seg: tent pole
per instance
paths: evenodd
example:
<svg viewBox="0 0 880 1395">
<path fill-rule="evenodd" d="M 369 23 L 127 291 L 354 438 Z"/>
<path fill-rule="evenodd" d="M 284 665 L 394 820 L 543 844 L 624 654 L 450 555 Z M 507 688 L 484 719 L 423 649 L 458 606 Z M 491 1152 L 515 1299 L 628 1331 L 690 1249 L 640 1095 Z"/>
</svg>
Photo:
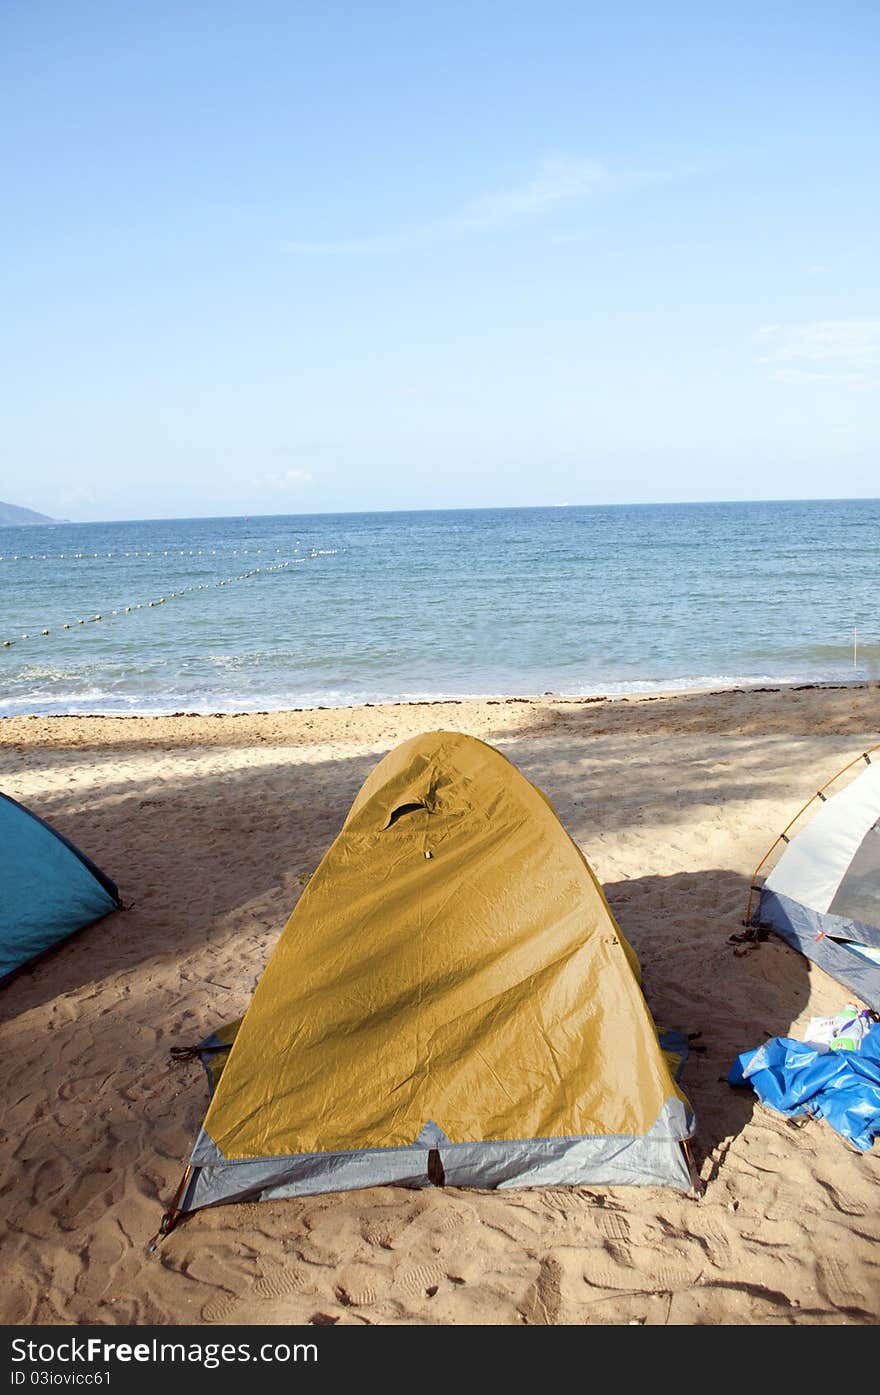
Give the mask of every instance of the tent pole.
<svg viewBox="0 0 880 1395">
<path fill-rule="evenodd" d="M 836 773 L 802 806 L 777 837 L 755 869 L 750 884 L 746 914 L 743 924 L 747 926 L 751 923 L 752 904 L 758 876 L 763 867 L 780 842 L 790 842 L 786 834 L 816 799 L 825 800 L 824 791 L 861 760 L 871 765 L 870 755 L 875 751 L 880 750 L 880 745 L 875 745 L 868 748 Z"/>
</svg>

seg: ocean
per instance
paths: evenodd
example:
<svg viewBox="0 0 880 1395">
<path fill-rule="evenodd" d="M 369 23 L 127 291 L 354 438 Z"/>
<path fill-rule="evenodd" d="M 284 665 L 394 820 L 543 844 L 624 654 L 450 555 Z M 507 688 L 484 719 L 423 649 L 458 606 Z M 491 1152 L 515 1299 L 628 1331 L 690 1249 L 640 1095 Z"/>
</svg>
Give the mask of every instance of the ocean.
<svg viewBox="0 0 880 1395">
<path fill-rule="evenodd" d="M 465 696 L 621 694 L 765 684 L 866 680 L 880 672 L 878 585 L 880 500 L 459 510 L 0 527 L 0 645 L 0 705 L 0 714 L 227 712 Z"/>
</svg>

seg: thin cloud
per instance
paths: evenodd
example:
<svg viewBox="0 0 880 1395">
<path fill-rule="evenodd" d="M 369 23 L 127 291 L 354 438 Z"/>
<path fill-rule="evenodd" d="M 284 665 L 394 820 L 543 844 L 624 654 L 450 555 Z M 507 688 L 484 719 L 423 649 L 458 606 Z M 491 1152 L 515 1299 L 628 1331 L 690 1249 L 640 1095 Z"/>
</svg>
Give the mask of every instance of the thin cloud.
<svg viewBox="0 0 880 1395">
<path fill-rule="evenodd" d="M 545 160 L 538 175 L 520 187 L 487 193 L 473 201 L 449 221 L 449 227 L 464 230 L 478 230 L 495 228 L 549 211 L 562 205 L 580 201 L 609 188 L 613 182 L 601 162 L 555 157 Z"/>
<path fill-rule="evenodd" d="M 320 241 L 294 241 L 285 243 L 289 250 L 306 255 L 336 255 L 390 252 L 408 249 L 447 238 L 506 228 L 530 219 L 537 219 L 604 193 L 616 192 L 650 180 L 652 176 L 629 174 L 612 175 L 599 161 L 560 156 L 545 158 L 537 174 L 520 186 L 484 193 L 447 217 L 404 231 L 374 237 Z"/>
<path fill-rule="evenodd" d="M 287 250 L 304 255 L 330 256 L 339 255 L 392 252 L 409 248 L 431 239 L 431 234 L 425 228 L 414 230 L 409 233 L 368 238 L 332 241 L 289 241 L 284 244 Z"/>
<path fill-rule="evenodd" d="M 823 383 L 854 387 L 873 386 L 880 380 L 880 320 L 827 320 L 796 326 L 767 325 L 758 331 L 756 337 L 763 350 L 758 359 L 759 363 L 772 366 L 773 376 L 779 381 L 791 383 L 802 382 Z"/>
<path fill-rule="evenodd" d="M 275 474 L 268 474 L 251 482 L 251 487 L 260 491 L 278 494 L 286 493 L 312 483 L 314 478 L 309 471 L 299 468 L 291 468 L 283 472 Z"/>
<path fill-rule="evenodd" d="M 875 386 L 880 384 L 880 374 L 872 374 L 834 370 L 812 370 L 797 368 L 776 369 L 773 375 L 777 381 L 789 383 L 815 383 L 834 384 L 851 387 Z"/>
</svg>

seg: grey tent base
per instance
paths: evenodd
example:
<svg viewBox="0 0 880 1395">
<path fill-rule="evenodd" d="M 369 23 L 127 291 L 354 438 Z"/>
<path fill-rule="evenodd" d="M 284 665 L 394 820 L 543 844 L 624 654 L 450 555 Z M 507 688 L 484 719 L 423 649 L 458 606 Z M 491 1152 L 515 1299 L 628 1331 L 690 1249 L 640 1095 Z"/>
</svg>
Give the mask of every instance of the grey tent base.
<svg viewBox="0 0 880 1395">
<path fill-rule="evenodd" d="M 429 1186 L 439 1177 L 449 1186 L 488 1189 L 573 1185 L 653 1185 L 690 1191 L 693 1185 L 682 1143 L 693 1131 L 693 1117 L 679 1098 L 668 1099 L 649 1134 L 451 1143 L 437 1125 L 429 1120 L 413 1144 L 402 1147 L 305 1154 L 233 1161 L 225 1160 L 205 1130 L 200 1131 L 191 1159 L 192 1171 L 178 1208 L 182 1213 L 222 1202 L 266 1200 L 389 1185 L 419 1188 Z"/>
<path fill-rule="evenodd" d="M 880 930 L 846 917 L 816 911 L 782 894 L 766 888 L 762 890 L 757 914 L 754 918 L 757 924 L 771 929 L 790 945 L 860 997 L 874 1012 L 880 1012 L 880 967 L 863 958 L 845 945 L 849 942 L 880 948 Z"/>
</svg>

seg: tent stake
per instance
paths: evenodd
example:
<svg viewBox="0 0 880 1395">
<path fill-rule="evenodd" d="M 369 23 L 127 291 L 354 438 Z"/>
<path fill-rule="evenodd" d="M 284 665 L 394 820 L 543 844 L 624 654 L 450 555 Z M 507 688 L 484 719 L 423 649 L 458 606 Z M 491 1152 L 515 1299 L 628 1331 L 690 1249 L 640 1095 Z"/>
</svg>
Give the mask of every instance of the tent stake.
<svg viewBox="0 0 880 1395">
<path fill-rule="evenodd" d="M 700 1200 L 705 1193 L 706 1188 L 697 1168 L 695 1161 L 687 1144 L 687 1141 L 682 1140 L 681 1145 L 684 1155 L 692 1185 L 692 1192 L 695 1200 Z"/>
<path fill-rule="evenodd" d="M 168 1236 L 178 1223 L 180 1212 L 179 1207 L 192 1172 L 192 1164 L 186 1166 L 186 1168 L 171 1205 L 169 1209 L 163 1214 L 158 1232 L 150 1244 L 151 1251 L 156 1249 L 160 1239 Z"/>
</svg>

